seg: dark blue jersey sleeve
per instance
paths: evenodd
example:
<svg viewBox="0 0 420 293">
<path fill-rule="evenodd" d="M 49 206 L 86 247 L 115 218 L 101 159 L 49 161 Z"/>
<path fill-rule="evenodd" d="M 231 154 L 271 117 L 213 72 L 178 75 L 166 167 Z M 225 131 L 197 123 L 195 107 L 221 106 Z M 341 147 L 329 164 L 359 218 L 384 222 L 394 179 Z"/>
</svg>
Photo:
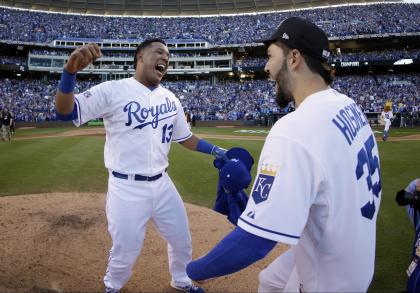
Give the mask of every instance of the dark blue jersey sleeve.
<svg viewBox="0 0 420 293">
<path fill-rule="evenodd" d="M 237 227 L 229 234 L 206 255 L 196 260 L 189 263 L 187 267 L 187 275 L 193 280 L 203 280 L 233 273 L 240 270 L 265 257 L 275 246 L 277 242 L 251 234 L 239 227 Z"/>
</svg>

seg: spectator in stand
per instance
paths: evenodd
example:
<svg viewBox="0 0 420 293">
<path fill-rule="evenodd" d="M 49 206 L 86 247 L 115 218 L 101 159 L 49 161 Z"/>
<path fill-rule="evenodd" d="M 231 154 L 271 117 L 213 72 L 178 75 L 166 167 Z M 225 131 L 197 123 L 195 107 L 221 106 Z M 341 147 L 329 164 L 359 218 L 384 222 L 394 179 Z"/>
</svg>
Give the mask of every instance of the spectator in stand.
<svg viewBox="0 0 420 293">
<path fill-rule="evenodd" d="M 56 39 L 71 38 L 133 39 L 142 39 L 160 37 L 167 39 L 204 39 L 210 43 L 219 45 L 251 43 L 257 39 L 261 39 L 272 27 L 276 27 L 280 21 L 293 15 L 305 18 L 317 24 L 331 37 L 340 37 L 369 34 L 420 32 L 420 5 L 405 3 L 385 3 L 381 4 L 344 6 L 284 12 L 264 13 L 253 15 L 219 16 L 215 17 L 191 17 L 183 18 L 181 22 L 178 18 L 158 18 L 108 17 L 47 13 L 0 8 L 0 39 L 18 42 L 48 43 Z"/>
<path fill-rule="evenodd" d="M 332 57 L 330 61 L 333 62 L 340 62 L 363 61 L 376 61 L 385 60 L 396 61 L 402 59 L 420 59 L 420 49 L 391 49 L 393 50 L 371 51 L 343 52 L 339 54 L 335 53 Z M 237 59 L 235 63 L 235 67 L 248 68 L 263 68 L 265 65 L 265 57 L 246 56 Z"/>
<path fill-rule="evenodd" d="M 163 84 L 176 94 L 180 98 L 182 105 L 194 113 L 195 120 L 214 120 L 218 119 L 237 120 L 245 119 L 245 114 L 254 117 L 267 116 L 280 111 L 272 98 L 274 95 L 272 86 L 264 80 L 253 80 L 219 81 L 215 84 L 211 84 L 209 80 L 197 80 L 165 81 Z M 332 87 L 354 99 L 365 112 L 381 112 L 384 104 L 389 100 L 393 102 L 393 110 L 395 114 L 402 112 L 418 119 L 415 113 L 419 111 L 420 101 L 420 74 L 386 74 L 384 75 L 348 75 L 338 76 Z M 41 122 L 55 119 L 55 114 L 53 102 L 54 90 L 57 84 L 57 80 L 45 81 L 34 79 L 0 79 L 0 108 L 6 107 L 15 114 L 15 121 L 36 121 Z M 93 80 L 79 81 L 77 91 L 81 92 L 98 82 Z M 415 125 L 417 120 L 409 119 L 409 125 Z M 289 109 L 285 108 L 280 110 L 287 113 Z"/>
</svg>

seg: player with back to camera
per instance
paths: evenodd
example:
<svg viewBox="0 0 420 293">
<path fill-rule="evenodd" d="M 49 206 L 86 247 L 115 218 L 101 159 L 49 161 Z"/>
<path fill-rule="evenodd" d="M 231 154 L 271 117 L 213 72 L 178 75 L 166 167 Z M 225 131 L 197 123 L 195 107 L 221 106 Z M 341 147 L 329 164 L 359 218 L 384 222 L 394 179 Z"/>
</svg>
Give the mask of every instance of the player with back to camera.
<svg viewBox="0 0 420 293">
<path fill-rule="evenodd" d="M 284 107 L 288 102 L 295 101 L 296 110 L 277 121 L 268 134 L 260 156 L 256 177 L 246 208 L 240 216 L 237 227 L 206 255 L 190 263 L 187 267 L 187 273 L 193 280 L 200 281 L 236 272 L 265 257 L 279 241 L 291 246 L 259 274 L 259 292 L 363 292 L 367 290 L 372 279 L 374 271 L 376 232 L 376 223 L 381 197 L 380 167 L 376 140 L 366 117 L 353 100 L 329 87 L 332 80 L 332 71 L 327 62 L 329 46 L 326 34 L 314 24 L 302 18 L 292 17 L 283 21 L 271 37 L 263 41 L 267 47 L 268 59 L 265 70 L 276 83 L 276 99 L 280 107 Z"/>
<path fill-rule="evenodd" d="M 225 150 L 196 137 L 190 131 L 180 102 L 174 94 L 160 85 L 161 80 L 167 71 L 169 63 L 169 51 L 164 41 L 160 39 L 152 39 L 142 42 L 137 48 L 134 58 L 135 76 L 126 79 L 103 82 L 80 94 L 74 95 L 76 73 L 102 56 L 100 49 L 96 44 L 85 45 L 72 52 L 64 69 L 56 96 L 56 105 L 57 117 L 62 120 L 72 120 L 77 127 L 93 119 L 103 118 L 106 132 L 106 139 L 104 153 L 105 165 L 109 172 L 106 212 L 112 244 L 107 270 L 104 278 L 105 292 L 118 292 L 130 278 L 133 266 L 142 248 L 147 223 L 150 218 L 168 244 L 169 268 L 172 278 L 170 285 L 174 288 L 188 292 L 204 292 L 203 288 L 193 285 L 186 273 L 186 266 L 192 256 L 191 239 L 185 207 L 174 185 L 166 171 L 168 164 L 168 153 L 172 142 L 178 142 L 188 149 L 218 156 L 224 156 Z"/>
</svg>

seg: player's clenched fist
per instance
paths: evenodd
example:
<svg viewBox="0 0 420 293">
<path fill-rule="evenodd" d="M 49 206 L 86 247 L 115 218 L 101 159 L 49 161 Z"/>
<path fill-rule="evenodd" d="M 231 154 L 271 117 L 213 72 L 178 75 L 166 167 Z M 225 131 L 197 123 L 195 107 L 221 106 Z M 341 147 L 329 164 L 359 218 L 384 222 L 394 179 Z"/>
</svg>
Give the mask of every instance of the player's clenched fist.
<svg viewBox="0 0 420 293">
<path fill-rule="evenodd" d="M 99 47 L 96 43 L 90 43 L 90 44 L 82 46 L 73 51 L 70 56 L 64 68 L 70 73 L 75 73 L 83 69 L 91 63 L 92 63 L 102 56 L 101 51 Z"/>
</svg>

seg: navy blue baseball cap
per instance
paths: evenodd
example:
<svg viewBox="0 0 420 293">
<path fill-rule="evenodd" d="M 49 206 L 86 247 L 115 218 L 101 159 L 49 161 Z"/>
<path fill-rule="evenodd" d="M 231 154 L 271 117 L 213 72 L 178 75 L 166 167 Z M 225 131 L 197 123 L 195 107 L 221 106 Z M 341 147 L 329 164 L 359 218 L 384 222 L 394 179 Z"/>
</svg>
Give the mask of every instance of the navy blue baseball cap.
<svg viewBox="0 0 420 293">
<path fill-rule="evenodd" d="M 278 41 L 284 44 L 290 48 L 299 50 L 302 53 L 321 61 L 327 61 L 330 54 L 328 38 L 324 31 L 312 22 L 303 18 L 297 17 L 290 17 L 281 22 L 276 31 L 268 38 L 256 41 L 264 43 L 267 47 L 271 44 Z"/>
<path fill-rule="evenodd" d="M 223 188 L 227 191 L 231 193 L 236 193 L 240 191 L 249 186 L 252 180 L 251 174 L 246 165 L 241 161 L 236 159 L 231 159 L 220 169 L 219 176 L 220 182 Z"/>
<path fill-rule="evenodd" d="M 246 149 L 239 147 L 234 147 L 230 149 L 226 152 L 226 155 L 229 160 L 235 159 L 239 160 L 244 164 L 248 171 L 250 171 L 254 163 L 254 160 L 252 156 Z"/>
</svg>

